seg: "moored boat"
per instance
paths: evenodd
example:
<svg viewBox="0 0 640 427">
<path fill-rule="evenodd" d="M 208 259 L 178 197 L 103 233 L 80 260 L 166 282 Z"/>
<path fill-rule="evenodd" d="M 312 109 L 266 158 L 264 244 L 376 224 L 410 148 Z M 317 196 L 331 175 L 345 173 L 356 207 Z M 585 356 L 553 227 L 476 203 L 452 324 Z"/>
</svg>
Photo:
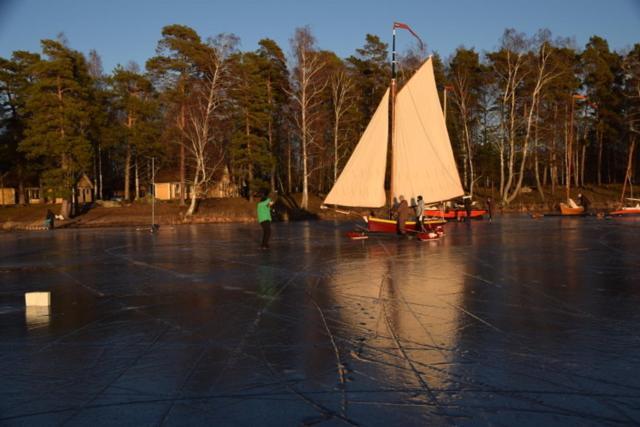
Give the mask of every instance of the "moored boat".
<svg viewBox="0 0 640 427">
<path fill-rule="evenodd" d="M 560 203 L 560 207 L 561 215 L 566 216 L 576 216 L 584 214 L 584 206 L 578 206 L 570 197 L 568 200 L 568 204 Z"/>
<path fill-rule="evenodd" d="M 636 206 L 638 207 L 624 207 L 618 210 L 617 210 L 610 212 L 610 215 L 616 216 L 633 215 L 640 215 L 640 206 Z"/>
<path fill-rule="evenodd" d="M 615 210 L 609 213 L 610 215 L 615 216 L 636 215 L 640 215 L 640 203 L 637 203 L 635 206 L 631 206 L 623 207 L 617 210 Z M 637 201 L 639 201 L 639 199 L 629 198 L 628 199 L 628 200 Z"/>
</svg>

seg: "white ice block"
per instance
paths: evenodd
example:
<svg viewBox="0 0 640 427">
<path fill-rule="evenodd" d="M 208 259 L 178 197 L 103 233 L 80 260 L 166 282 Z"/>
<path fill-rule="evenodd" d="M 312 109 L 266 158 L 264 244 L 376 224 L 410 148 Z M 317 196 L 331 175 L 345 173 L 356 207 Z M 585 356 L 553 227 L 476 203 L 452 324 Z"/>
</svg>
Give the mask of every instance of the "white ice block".
<svg viewBox="0 0 640 427">
<path fill-rule="evenodd" d="M 50 306 L 50 292 L 26 292 L 25 295 L 25 304 L 27 307 L 32 306 L 46 306 L 46 307 Z"/>
</svg>

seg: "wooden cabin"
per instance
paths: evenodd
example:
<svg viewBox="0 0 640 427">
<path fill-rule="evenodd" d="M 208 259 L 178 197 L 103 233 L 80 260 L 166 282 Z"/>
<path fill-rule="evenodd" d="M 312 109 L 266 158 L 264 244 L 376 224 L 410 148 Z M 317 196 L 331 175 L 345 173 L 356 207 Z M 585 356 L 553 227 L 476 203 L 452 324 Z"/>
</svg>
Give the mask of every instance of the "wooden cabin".
<svg viewBox="0 0 640 427">
<path fill-rule="evenodd" d="M 0 188 L 0 206 L 5 206 L 14 205 L 17 203 L 16 196 L 16 192 L 14 188 L 8 187 L 4 187 Z"/>
<path fill-rule="evenodd" d="M 82 204 L 91 203 L 94 201 L 94 197 L 93 189 L 94 191 L 94 186 L 90 178 L 84 173 L 77 184 L 77 203 Z"/>
<path fill-rule="evenodd" d="M 156 175 L 154 185 L 154 191 L 156 199 L 161 200 L 179 200 L 182 194 L 185 194 L 185 192 L 180 181 L 179 171 L 162 171 Z M 185 182 L 186 195 L 185 199 L 188 199 L 191 195 L 192 185 Z"/>
<path fill-rule="evenodd" d="M 183 194 L 178 171 L 161 171 L 155 178 L 154 188 L 156 200 L 179 200 L 181 194 Z M 225 167 L 219 178 L 213 181 L 206 194 L 207 198 L 219 198 L 236 197 L 239 193 L 239 189 L 237 185 L 231 181 L 228 169 Z M 186 199 L 190 198 L 192 193 L 193 185 L 189 183 L 185 183 L 186 191 Z"/>
</svg>

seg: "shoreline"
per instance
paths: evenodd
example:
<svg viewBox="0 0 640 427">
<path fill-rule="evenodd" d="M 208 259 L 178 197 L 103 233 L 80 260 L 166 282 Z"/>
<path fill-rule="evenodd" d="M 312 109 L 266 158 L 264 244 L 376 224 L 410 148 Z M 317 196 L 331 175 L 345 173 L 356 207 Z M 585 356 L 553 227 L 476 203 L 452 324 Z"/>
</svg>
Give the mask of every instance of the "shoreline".
<svg viewBox="0 0 640 427">
<path fill-rule="evenodd" d="M 200 201 L 197 212 L 192 217 L 186 217 L 187 206 L 180 206 L 177 201 L 155 202 L 155 223 L 161 225 L 251 223 L 256 221 L 255 201 L 251 202 L 242 198 L 228 198 L 226 199 L 207 199 Z M 98 202 L 84 208 L 83 212 L 72 219 L 55 221 L 54 228 L 104 228 L 127 227 L 151 227 L 152 204 L 147 200 L 128 203 Z M 381 217 L 387 217 L 387 208 L 372 209 L 356 208 L 345 209 L 339 212 L 331 208 L 321 208 L 323 197 L 310 195 L 308 210 L 299 209 L 300 194 L 278 196 L 276 200 L 276 221 L 294 222 L 307 219 L 341 221 L 349 221 L 372 212 Z M 476 208 L 485 209 L 487 197 L 492 197 L 494 201 L 493 215 L 512 214 L 528 214 L 534 216 L 560 213 L 558 206 L 559 202 L 565 200 L 557 189 L 555 195 L 545 194 L 545 202 L 541 202 L 538 191 L 530 191 L 521 195 L 507 207 L 495 202 L 495 194 L 485 188 L 476 192 Z M 59 212 L 60 205 L 44 204 L 0 206 L 0 232 L 45 230 L 44 221 L 47 210 L 51 209 L 54 213 Z M 572 197 L 576 197 L 580 190 L 591 200 L 590 209 L 593 214 L 606 214 L 620 207 L 620 185 L 607 185 L 576 190 Z"/>
</svg>

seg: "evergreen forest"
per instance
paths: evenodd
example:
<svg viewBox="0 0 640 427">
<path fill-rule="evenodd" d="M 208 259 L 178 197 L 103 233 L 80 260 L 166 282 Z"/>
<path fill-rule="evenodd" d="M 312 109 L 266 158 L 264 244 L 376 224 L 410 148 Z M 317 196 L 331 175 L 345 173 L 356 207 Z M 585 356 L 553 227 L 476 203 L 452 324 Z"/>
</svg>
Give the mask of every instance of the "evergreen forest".
<svg viewBox="0 0 640 427">
<path fill-rule="evenodd" d="M 41 41 L 40 52 L 14 51 L 10 58 L 0 58 L 0 187 L 15 186 L 20 203 L 25 203 L 24 187 L 54 188 L 68 214 L 72 212 L 74 190 L 84 174 L 91 179 L 95 198 L 137 200 L 147 194 L 154 174 L 165 172 L 195 189 L 184 202 L 193 214 L 199 200 L 224 177 L 248 199 L 262 191 L 301 193 L 301 207 L 306 209 L 310 194 L 326 195 L 339 175 L 388 86 L 391 72 L 389 44 L 379 36 L 366 34 L 362 46 L 346 59 L 319 47 L 309 26 L 294 29 L 287 47 L 263 38 L 255 51 L 240 51 L 240 40 L 232 34 L 202 35 L 186 25 L 172 25 L 162 28 L 154 56 L 144 64 L 129 63 L 105 72 L 98 52 L 80 53 L 62 37 Z M 555 37 L 544 29 L 530 36 L 508 28 L 491 53 L 461 46 L 447 58 L 433 54 L 436 78 L 460 177 L 466 191 L 472 194 L 480 188 L 493 188 L 500 204 L 509 205 L 525 187 L 537 191 L 544 202 L 545 190 L 567 196 L 571 188 L 622 183 L 628 193 L 638 178 L 638 140 L 640 129 L 640 43 L 619 52 L 611 50 L 606 39 L 593 35 L 583 47 L 571 39 Z M 398 53 L 398 76 L 400 88 L 427 57 L 427 48 L 416 45 Z"/>
</svg>

